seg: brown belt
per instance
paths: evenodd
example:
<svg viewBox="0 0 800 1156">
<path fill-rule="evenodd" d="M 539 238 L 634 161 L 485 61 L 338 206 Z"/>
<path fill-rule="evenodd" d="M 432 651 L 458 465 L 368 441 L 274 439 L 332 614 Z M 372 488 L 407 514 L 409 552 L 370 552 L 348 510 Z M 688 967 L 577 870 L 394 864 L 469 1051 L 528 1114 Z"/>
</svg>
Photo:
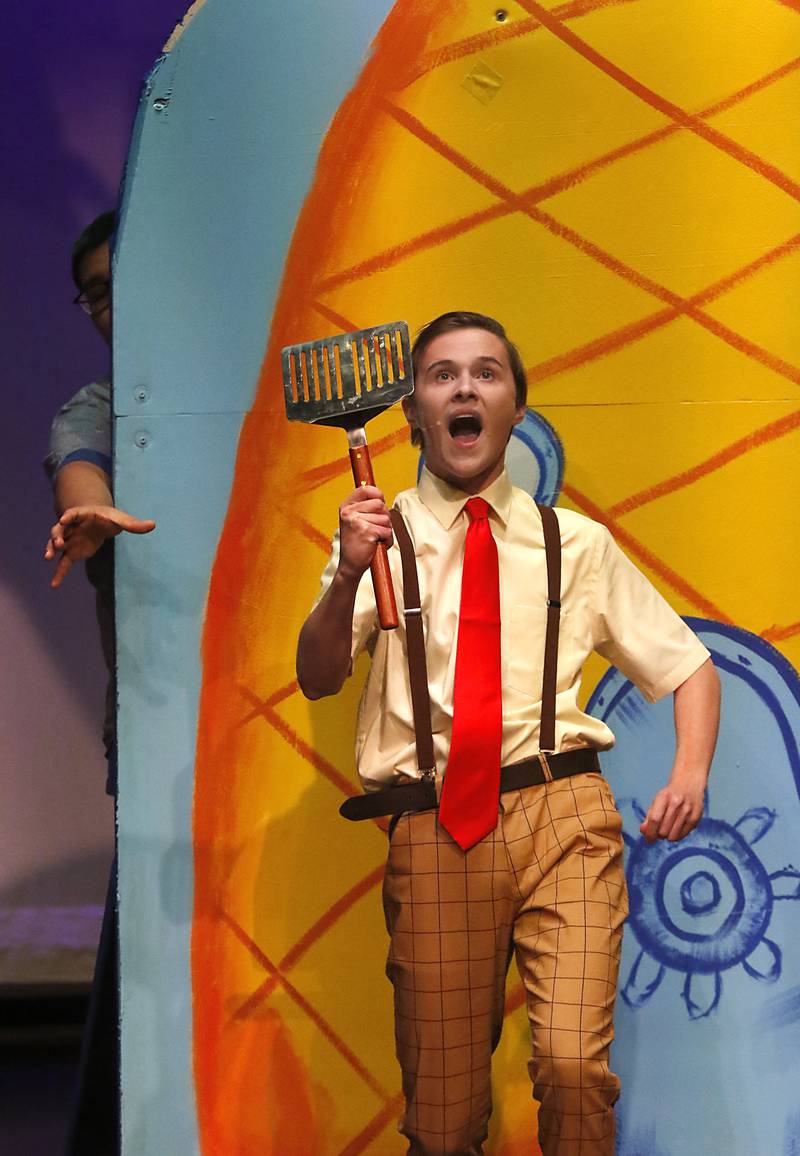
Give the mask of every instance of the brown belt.
<svg viewBox="0 0 800 1156">
<path fill-rule="evenodd" d="M 439 806 L 434 779 L 428 778 L 349 798 L 339 807 L 339 813 L 346 819 L 357 821 L 389 815 L 428 810 Z M 582 773 L 601 771 L 597 751 L 587 748 L 580 748 L 570 751 L 533 757 L 501 768 L 500 794 Z"/>
</svg>

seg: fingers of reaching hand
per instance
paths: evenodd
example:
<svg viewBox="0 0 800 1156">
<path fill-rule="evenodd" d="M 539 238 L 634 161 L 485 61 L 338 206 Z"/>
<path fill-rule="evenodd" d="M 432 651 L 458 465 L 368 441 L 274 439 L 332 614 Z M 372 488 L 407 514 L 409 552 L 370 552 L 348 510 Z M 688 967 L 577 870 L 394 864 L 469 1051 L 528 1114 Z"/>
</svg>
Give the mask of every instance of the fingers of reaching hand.
<svg viewBox="0 0 800 1156">
<path fill-rule="evenodd" d="M 130 523 L 122 527 L 129 532 L 137 534 L 147 534 L 156 528 L 156 522 L 151 519 L 139 519 L 128 516 Z"/>
<path fill-rule="evenodd" d="M 155 528 L 156 523 L 150 519 L 140 519 L 113 507 L 72 507 L 64 512 L 58 522 L 51 528 L 50 537 L 44 552 L 44 559 L 50 561 L 61 554 L 50 585 L 56 589 L 62 582 L 75 560 L 90 558 L 107 539 L 125 531 L 136 534 L 147 534 Z"/>
<path fill-rule="evenodd" d="M 75 529 L 83 527 L 88 531 L 97 531 L 107 537 L 113 536 L 123 531 L 139 534 L 149 533 L 157 526 L 153 519 L 140 519 L 114 507 L 98 506 L 100 507 L 74 507 L 65 511 L 57 524 L 62 533 L 68 533 L 70 528 Z"/>
<path fill-rule="evenodd" d="M 66 554 L 62 554 L 58 562 L 50 584 L 52 588 L 57 588 L 60 586 L 73 564 L 72 559 Z"/>
<path fill-rule="evenodd" d="M 115 509 L 102 517 L 110 525 L 110 533 L 117 533 L 122 530 L 136 534 L 145 534 L 151 532 L 156 526 L 155 520 L 147 519 L 140 519 L 123 511 Z"/>
</svg>

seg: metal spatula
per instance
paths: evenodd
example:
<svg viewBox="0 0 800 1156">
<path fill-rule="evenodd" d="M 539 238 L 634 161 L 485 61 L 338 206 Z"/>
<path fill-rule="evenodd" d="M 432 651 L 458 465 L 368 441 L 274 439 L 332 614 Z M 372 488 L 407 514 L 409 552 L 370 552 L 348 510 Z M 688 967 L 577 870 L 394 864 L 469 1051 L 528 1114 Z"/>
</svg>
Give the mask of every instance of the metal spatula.
<svg viewBox="0 0 800 1156">
<path fill-rule="evenodd" d="M 346 430 L 353 476 L 357 486 L 375 485 L 364 426 L 370 420 L 413 391 L 413 375 L 408 328 L 406 322 L 394 322 L 328 338 L 285 347 L 282 351 L 282 366 L 287 418 L 292 421 L 337 426 Z M 381 543 L 376 551 L 371 568 L 380 625 L 384 629 L 396 629 L 398 618 L 386 547 Z"/>
</svg>

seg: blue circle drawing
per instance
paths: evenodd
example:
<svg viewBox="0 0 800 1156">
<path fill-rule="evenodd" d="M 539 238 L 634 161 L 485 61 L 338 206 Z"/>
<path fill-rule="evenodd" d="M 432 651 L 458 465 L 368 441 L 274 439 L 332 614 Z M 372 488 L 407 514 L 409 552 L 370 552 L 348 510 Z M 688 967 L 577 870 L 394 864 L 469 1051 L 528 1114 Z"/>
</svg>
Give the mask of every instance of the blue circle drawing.
<svg viewBox="0 0 800 1156">
<path fill-rule="evenodd" d="M 679 844 L 662 841 L 651 845 L 641 840 L 632 850 L 628 870 L 631 926 L 642 947 L 661 963 L 676 970 L 715 973 L 740 963 L 756 948 L 769 921 L 772 908 L 772 888 L 765 869 L 743 837 L 734 828 L 718 820 L 706 819 Z"/>
<path fill-rule="evenodd" d="M 714 909 L 721 899 L 721 889 L 717 881 L 711 873 L 700 870 L 685 880 L 681 886 L 681 899 L 684 911 L 690 914 L 703 914 Z"/>
<path fill-rule="evenodd" d="M 531 495 L 538 504 L 555 506 L 560 493 L 564 471 L 564 456 L 562 444 L 556 431 L 542 415 L 528 408 L 521 423 L 514 427 L 506 453 L 506 464 L 512 483 Z M 419 459 L 418 478 L 424 464 L 424 454 Z"/>
<path fill-rule="evenodd" d="M 686 975 L 683 997 L 691 1020 L 705 1017 L 716 1008 L 721 997 L 721 974 L 741 964 L 746 974 L 771 985 L 782 972 L 782 948 L 767 935 L 777 899 L 800 899 L 800 872 L 791 864 L 770 873 L 754 847 L 774 825 L 779 811 L 754 801 L 731 824 L 706 812 L 695 830 L 678 844 L 662 840 L 649 845 L 637 830 L 646 811 L 637 797 L 621 799 L 627 852 L 627 874 L 630 902 L 630 927 L 639 948 L 622 986 L 622 998 L 632 1009 L 644 1006 L 660 987 L 666 968 Z M 795 784 L 800 784 L 796 718 L 800 701 L 800 685 L 795 670 L 767 642 L 739 628 L 692 618 L 686 621 L 708 645 L 725 685 L 730 708 L 717 756 L 729 765 L 748 768 L 737 781 L 761 795 L 767 782 L 752 773 L 755 767 L 788 765 Z M 599 682 L 586 708 L 625 733 L 621 771 L 627 759 L 635 769 L 653 752 L 662 752 L 668 765 L 672 742 L 666 709 L 647 708 L 634 685 L 613 667 Z M 704 988 L 699 979 L 705 976 L 713 981 Z"/>
</svg>

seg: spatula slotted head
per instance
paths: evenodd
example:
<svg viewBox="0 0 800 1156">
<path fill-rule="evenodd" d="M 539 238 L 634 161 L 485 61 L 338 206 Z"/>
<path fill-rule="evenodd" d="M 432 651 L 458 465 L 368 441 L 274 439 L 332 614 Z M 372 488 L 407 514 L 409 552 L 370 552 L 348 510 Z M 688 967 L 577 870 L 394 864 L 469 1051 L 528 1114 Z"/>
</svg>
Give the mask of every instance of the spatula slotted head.
<svg viewBox="0 0 800 1156">
<path fill-rule="evenodd" d="M 358 428 L 403 397 L 413 392 L 413 375 L 408 327 L 405 322 L 394 322 L 332 337 L 289 346 L 282 349 L 282 371 L 287 416 L 289 420 L 339 426 L 346 429 Z"/>
</svg>

